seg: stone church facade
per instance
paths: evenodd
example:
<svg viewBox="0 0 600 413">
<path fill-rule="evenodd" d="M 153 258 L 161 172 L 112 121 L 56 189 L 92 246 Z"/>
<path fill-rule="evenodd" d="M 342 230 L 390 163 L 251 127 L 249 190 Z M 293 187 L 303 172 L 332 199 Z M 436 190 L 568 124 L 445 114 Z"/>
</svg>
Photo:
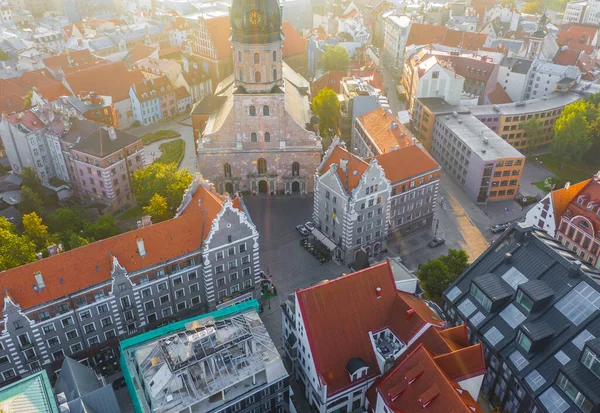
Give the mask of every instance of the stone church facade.
<svg viewBox="0 0 600 413">
<path fill-rule="evenodd" d="M 309 83 L 282 61 L 281 10 L 277 0 L 234 0 L 231 9 L 232 41 L 234 73 L 219 84 L 214 96 L 204 97 L 195 107 L 192 114 L 201 173 L 211 181 L 220 192 L 283 193 L 304 193 L 313 192 L 313 176 L 321 160 L 322 147 L 318 129 L 319 123 L 317 116 L 311 116 Z"/>
</svg>

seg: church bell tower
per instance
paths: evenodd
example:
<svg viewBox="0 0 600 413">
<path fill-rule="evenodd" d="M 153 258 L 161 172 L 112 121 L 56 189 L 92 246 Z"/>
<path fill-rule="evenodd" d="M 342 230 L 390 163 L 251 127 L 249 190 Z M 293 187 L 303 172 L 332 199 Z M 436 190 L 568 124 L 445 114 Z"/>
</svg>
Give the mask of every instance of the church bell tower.
<svg viewBox="0 0 600 413">
<path fill-rule="evenodd" d="M 236 87 L 242 87 L 249 93 L 263 93 L 278 92 L 283 86 L 282 61 L 282 40 L 281 21 L 282 11 L 277 0 L 233 0 L 230 12 L 231 25 L 232 29 L 231 40 L 233 51 L 234 73 Z"/>
</svg>

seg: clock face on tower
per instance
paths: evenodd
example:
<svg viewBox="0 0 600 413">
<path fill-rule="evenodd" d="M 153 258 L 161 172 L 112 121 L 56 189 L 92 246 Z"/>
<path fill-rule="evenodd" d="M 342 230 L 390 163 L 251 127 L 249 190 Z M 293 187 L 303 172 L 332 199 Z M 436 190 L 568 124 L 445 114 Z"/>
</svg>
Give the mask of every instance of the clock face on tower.
<svg viewBox="0 0 600 413">
<path fill-rule="evenodd" d="M 254 10 L 249 13 L 249 20 L 251 24 L 256 25 L 260 24 L 262 20 L 262 17 L 259 11 L 255 10 Z"/>
</svg>

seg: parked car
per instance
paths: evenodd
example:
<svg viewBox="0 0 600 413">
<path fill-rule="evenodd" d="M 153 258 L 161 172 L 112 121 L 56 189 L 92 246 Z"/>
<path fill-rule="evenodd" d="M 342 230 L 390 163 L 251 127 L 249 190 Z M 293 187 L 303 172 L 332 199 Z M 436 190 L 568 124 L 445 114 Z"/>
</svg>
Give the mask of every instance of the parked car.
<svg viewBox="0 0 600 413">
<path fill-rule="evenodd" d="M 126 386 L 126 383 L 124 378 L 122 377 L 118 378 L 112 383 L 112 385 L 113 389 L 116 390 Z"/>
<path fill-rule="evenodd" d="M 313 222 L 311 221 L 309 221 L 304 224 L 306 228 L 310 231 L 314 230 L 315 228 L 315 226 Z"/>
<path fill-rule="evenodd" d="M 490 228 L 491 232 L 495 234 L 504 232 L 510 225 L 511 224 L 506 223 L 504 224 L 499 224 L 492 227 Z"/>
<path fill-rule="evenodd" d="M 300 224 L 301 225 L 297 225 L 296 228 L 300 233 L 303 236 L 308 236 L 310 232 L 304 225 Z"/>
<path fill-rule="evenodd" d="M 445 240 L 442 238 L 438 237 L 434 237 L 430 243 L 427 245 L 431 248 L 432 248 L 436 247 L 445 243 Z"/>
</svg>

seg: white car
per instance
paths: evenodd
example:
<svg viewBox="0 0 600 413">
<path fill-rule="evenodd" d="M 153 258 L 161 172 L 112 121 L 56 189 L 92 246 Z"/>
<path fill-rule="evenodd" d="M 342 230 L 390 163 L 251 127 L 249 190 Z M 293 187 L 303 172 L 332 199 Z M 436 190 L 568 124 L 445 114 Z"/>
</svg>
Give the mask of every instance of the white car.
<svg viewBox="0 0 600 413">
<path fill-rule="evenodd" d="M 304 226 L 310 231 L 311 231 L 315 229 L 315 226 L 313 222 L 309 221 L 304 224 Z"/>
<path fill-rule="evenodd" d="M 303 236 L 308 236 L 310 233 L 310 231 L 306 229 L 307 228 L 303 225 L 297 225 L 296 228 L 301 234 Z"/>
</svg>

